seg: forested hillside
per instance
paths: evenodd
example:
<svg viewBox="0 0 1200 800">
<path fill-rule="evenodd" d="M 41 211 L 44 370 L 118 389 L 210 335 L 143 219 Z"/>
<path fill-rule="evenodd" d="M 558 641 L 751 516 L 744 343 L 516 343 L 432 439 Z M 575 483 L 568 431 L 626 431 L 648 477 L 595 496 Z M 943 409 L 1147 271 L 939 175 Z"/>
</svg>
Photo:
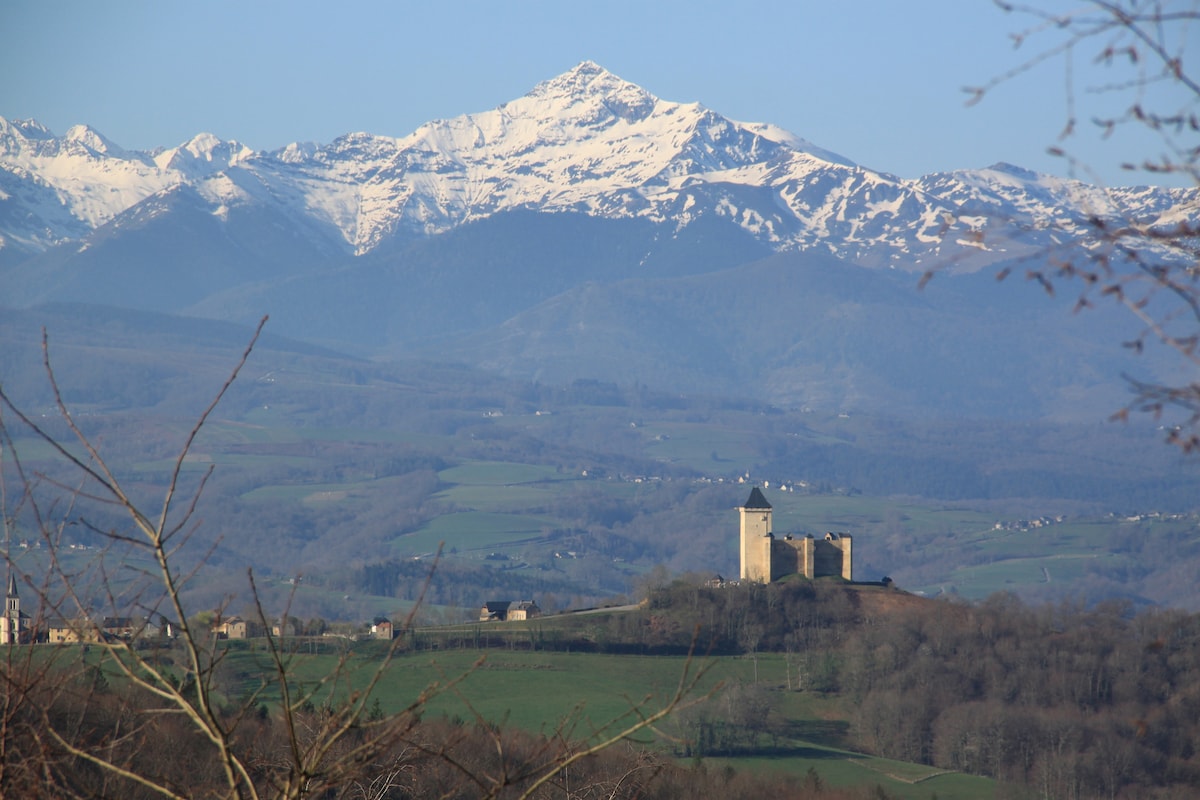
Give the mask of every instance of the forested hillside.
<svg viewBox="0 0 1200 800">
<path fill-rule="evenodd" d="M 639 637 L 649 647 L 685 647 L 696 629 L 699 641 L 722 653 L 783 652 L 790 666 L 789 689 L 835 694 L 843 700 L 854 745 L 869 753 L 982 775 L 1047 797 L 1186 797 L 1200 785 L 1200 689 L 1193 678 L 1200 669 L 1200 615 L 1154 609 L 1135 614 L 1128 605 L 1112 602 L 1089 609 L 1069 603 L 1026 606 L 1011 595 L 997 595 L 978 605 L 922 600 L 892 590 L 847 587 L 838 583 L 796 581 L 766 586 L 753 585 L 715 589 L 679 581 L 651 594 L 647 610 L 633 624 L 643 626 Z M 708 742 L 709 752 L 735 751 L 748 740 L 733 722 L 696 716 L 696 742 Z M 766 730 L 766 718 L 747 721 L 751 730 Z"/>
</svg>

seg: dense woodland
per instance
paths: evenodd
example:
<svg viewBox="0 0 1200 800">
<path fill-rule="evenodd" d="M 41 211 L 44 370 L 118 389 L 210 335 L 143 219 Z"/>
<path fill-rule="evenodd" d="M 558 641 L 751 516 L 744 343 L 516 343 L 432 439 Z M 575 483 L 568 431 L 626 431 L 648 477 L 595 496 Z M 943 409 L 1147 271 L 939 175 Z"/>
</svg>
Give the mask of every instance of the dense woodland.
<svg viewBox="0 0 1200 800">
<path fill-rule="evenodd" d="M 993 777 L 1034 797 L 1192 797 L 1200 782 L 1200 615 L 1158 609 L 1134 614 L 1127 604 L 1109 603 L 1090 608 L 1068 603 L 1027 606 L 1011 595 L 997 595 L 980 604 L 919 600 L 894 591 L 848 590 L 840 584 L 802 582 L 714 589 L 680 581 L 653 593 L 644 617 L 619 623 L 642 625 L 641 640 L 649 646 L 684 646 L 694 628 L 717 652 L 784 652 L 794 670 L 793 690 L 836 693 L 849 701 L 852 742 L 867 752 Z M 769 706 L 754 714 L 754 703 L 745 697 L 737 703 L 744 722 L 721 715 L 695 718 L 695 746 L 720 752 L 757 745 L 758 739 L 747 732 L 770 729 Z"/>
</svg>

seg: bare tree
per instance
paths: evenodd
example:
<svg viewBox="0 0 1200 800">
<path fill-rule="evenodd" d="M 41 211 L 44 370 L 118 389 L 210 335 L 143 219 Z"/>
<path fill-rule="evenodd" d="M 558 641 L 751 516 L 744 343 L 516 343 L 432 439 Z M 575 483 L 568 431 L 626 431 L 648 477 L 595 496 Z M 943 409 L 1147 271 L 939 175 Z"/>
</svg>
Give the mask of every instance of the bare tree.
<svg viewBox="0 0 1200 800">
<path fill-rule="evenodd" d="M 510 741 L 498 730 L 489 738 L 495 758 L 482 765 L 457 755 L 457 736 L 423 726 L 420 716 L 432 697 L 455 689 L 465 675 L 445 675 L 396 713 L 381 713 L 376 691 L 391 669 L 403 639 L 397 637 L 366 673 L 348 650 L 322 678 L 302 684 L 295 676 L 299 659 L 271 629 L 271 619 L 287 620 L 289 607 L 273 615 L 264 608 L 251 573 L 246 581 L 269 667 L 235 698 L 223 678 L 230 652 L 183 599 L 208 558 L 204 549 L 188 548 L 197 528 L 201 495 L 213 468 L 190 480 L 184 468 L 193 444 L 251 356 L 265 317 L 225 382 L 188 430 L 153 511 L 106 461 L 98 445 L 72 415 L 57 384 L 44 331 L 42 359 L 65 437 L 52 435 L 49 422 L 22 411 L 0 386 L 0 485 L 6 546 L 15 525 L 36 533 L 39 558 L 18 564 L 11 546 L 4 548 L 9 573 L 48 615 L 70 620 L 71 645 L 26 645 L 10 635 L 0 663 L 0 796 L 147 797 L 299 798 L 309 796 L 381 798 L 406 794 L 417 764 L 435 762 L 479 797 L 532 796 L 576 763 L 658 723 L 682 703 L 704 674 L 689 661 L 673 696 L 632 702 L 626 717 L 576 741 L 566 718 L 556 735 L 530 753 L 506 753 Z M 82 565 L 68 554 L 63 533 L 76 523 L 107 544 L 103 551 Z M 31 472 L 16 450 L 18 428 L 59 465 Z M 109 615 L 107 625 L 95 614 L 97 602 Z M 159 628 L 178 632 L 172 645 Z M 413 625 L 415 607 L 402 627 Z M 44 619 L 30 627 L 46 630 Z"/>
<path fill-rule="evenodd" d="M 1168 441 L 1186 452 L 1200 451 L 1200 212 L 1200 81 L 1190 47 L 1200 40 L 1200 4 L 1195 0 L 1088 0 L 1068 11 L 1048 10 L 1045 4 L 1023 4 L 994 0 L 997 6 L 1029 23 L 1011 36 L 1018 50 L 1029 54 L 1007 72 L 980 86 L 968 87 L 970 105 L 984 100 L 989 93 L 1017 76 L 1056 63 L 1063 67 L 1067 93 L 1062 133 L 1049 152 L 1068 161 L 1069 173 L 1104 188 L 1104 201 L 1085 211 L 1085 237 L 1053 246 L 1024 260 L 1025 276 L 1053 295 L 1063 285 L 1078 293 L 1076 310 L 1114 301 L 1136 318 L 1141 332 L 1123 345 L 1139 353 L 1149 346 L 1165 346 L 1180 356 L 1178 378 L 1161 382 L 1126 376 L 1134 399 L 1113 417 L 1125 420 L 1131 411 L 1150 413 L 1163 421 Z M 1098 95 L 1113 111 L 1089 120 L 1098 135 L 1108 137 L 1129 126 L 1152 130 L 1161 149 L 1125 161 L 1122 168 L 1158 180 L 1166 178 L 1186 184 L 1178 193 L 1180 214 L 1143 219 L 1130 212 L 1129 192 L 1105 187 L 1090 166 L 1072 153 L 1071 143 L 1081 134 L 1078 100 L 1084 95 Z M 1105 81 L 1097 85 L 1082 80 L 1074 67 L 1077 58 L 1086 58 L 1104 68 Z M 1000 280 L 1011 274 L 1011 265 L 996 274 Z M 957 230 L 959 221 L 950 215 L 946 225 Z"/>
</svg>

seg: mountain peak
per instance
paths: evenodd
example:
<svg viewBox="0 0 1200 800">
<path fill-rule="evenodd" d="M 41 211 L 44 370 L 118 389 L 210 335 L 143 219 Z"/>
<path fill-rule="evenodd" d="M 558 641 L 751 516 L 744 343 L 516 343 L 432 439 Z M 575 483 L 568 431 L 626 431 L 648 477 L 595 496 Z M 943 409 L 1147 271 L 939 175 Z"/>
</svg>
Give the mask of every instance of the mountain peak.
<svg viewBox="0 0 1200 800">
<path fill-rule="evenodd" d="M 253 150 L 234 140 L 225 141 L 210 133 L 201 132 L 180 146 L 157 153 L 154 160 L 159 168 L 165 170 L 179 170 L 195 177 L 209 175 L 234 165 L 254 155 Z"/>
<path fill-rule="evenodd" d="M 211 133 L 203 132 L 196 135 L 181 147 L 197 158 L 211 162 L 218 160 L 224 161 L 231 165 L 252 155 L 254 151 L 235 140 L 223 140 Z"/>
<path fill-rule="evenodd" d="M 619 89 L 626 85 L 632 85 L 590 60 L 585 60 L 563 73 L 539 84 L 535 91 L 543 88 L 549 93 L 570 94 L 574 95 L 604 93 L 613 89 Z"/>
<path fill-rule="evenodd" d="M 71 127 L 63 137 L 65 141 L 77 143 L 97 154 L 120 156 L 124 153 L 123 149 L 109 140 L 89 125 L 78 124 Z"/>
<path fill-rule="evenodd" d="M 592 105 L 598 103 L 603 105 L 613 114 L 627 121 L 636 121 L 644 118 L 652 112 L 658 99 L 641 87 L 617 76 L 590 60 L 585 60 L 561 75 L 538 84 L 526 97 L 532 99 L 564 104 L 570 106 L 579 104 Z"/>
<path fill-rule="evenodd" d="M 565 76 L 569 75 L 590 78 L 598 76 L 613 76 L 610 72 L 597 63 L 586 58 L 574 67 L 562 75 Z"/>
<path fill-rule="evenodd" d="M 14 131 L 27 140 L 47 140 L 53 138 L 53 133 L 35 119 L 6 119 L 0 115 L 0 136 L 10 134 Z"/>
</svg>

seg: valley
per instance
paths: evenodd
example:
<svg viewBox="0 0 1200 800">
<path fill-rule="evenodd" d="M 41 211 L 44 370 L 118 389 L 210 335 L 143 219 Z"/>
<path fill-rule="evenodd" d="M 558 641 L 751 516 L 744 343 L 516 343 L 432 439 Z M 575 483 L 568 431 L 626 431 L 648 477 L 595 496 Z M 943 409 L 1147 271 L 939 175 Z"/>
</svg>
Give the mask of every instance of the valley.
<svg viewBox="0 0 1200 800">
<path fill-rule="evenodd" d="M 173 147 L 128 151 L 87 124 L 57 134 L 36 120 L 0 118 L 0 497 L 8 578 L 0 688 L 0 794 L 126 797 L 615 797 L 1182 798 L 1200 785 L 1197 688 L 1200 534 L 1200 386 L 1195 380 L 1200 188 L 1096 185 L 1003 163 L 905 178 L 869 168 L 769 123 L 739 123 L 701 104 L 667 101 L 587 60 L 492 109 L 428 122 L 401 138 L 358 132 L 263 152 L 205 133 Z M 750 490 L 759 523 L 755 568 L 779 579 L 756 584 L 738 535 Z"/>
<path fill-rule="evenodd" d="M 190 550 L 210 574 L 191 602 L 212 605 L 246 590 L 238 574 L 253 567 L 276 604 L 302 579 L 299 616 L 359 621 L 413 602 L 436 560 L 428 605 L 468 616 L 485 597 L 537 597 L 550 610 L 591 605 L 641 591 L 656 567 L 668 574 L 735 574 L 736 518 L 733 510 L 751 485 L 764 485 L 779 509 L 780 531 L 845 531 L 857 537 L 856 573 L 874 581 L 886 574 L 907 590 L 975 599 L 1006 590 L 1031 600 L 1119 597 L 1191 608 L 1198 603 L 1185 566 L 1194 558 L 1196 465 L 1155 443 L 1158 431 L 1138 424 L 917 420 L 785 409 L 748 399 L 665 393 L 643 385 L 579 380 L 564 384 L 533 383 L 437 362 L 375 363 L 268 337 L 253 351 L 245 371 L 198 437 L 181 468 L 187 488 L 212 470 L 197 507 L 202 518 Z M 160 491 L 184 437 L 244 329 L 147 315 L 137 324 L 109 322 L 106 342 L 96 343 L 79 317 L 49 311 L 50 353 L 65 402 L 131 490 L 148 499 Z M 34 314 L 21 311 L 4 317 L 6 392 L 26 408 L 53 415 L 39 360 Z M 13 426 L 13 450 L 26 466 L 51 475 L 64 468 L 39 441 Z M 104 507 L 72 509 L 72 543 L 97 546 L 110 522 Z M 12 544 L 38 541 L 30 519 L 18 517 Z M 47 415 L 48 431 L 65 430 Z"/>
</svg>

